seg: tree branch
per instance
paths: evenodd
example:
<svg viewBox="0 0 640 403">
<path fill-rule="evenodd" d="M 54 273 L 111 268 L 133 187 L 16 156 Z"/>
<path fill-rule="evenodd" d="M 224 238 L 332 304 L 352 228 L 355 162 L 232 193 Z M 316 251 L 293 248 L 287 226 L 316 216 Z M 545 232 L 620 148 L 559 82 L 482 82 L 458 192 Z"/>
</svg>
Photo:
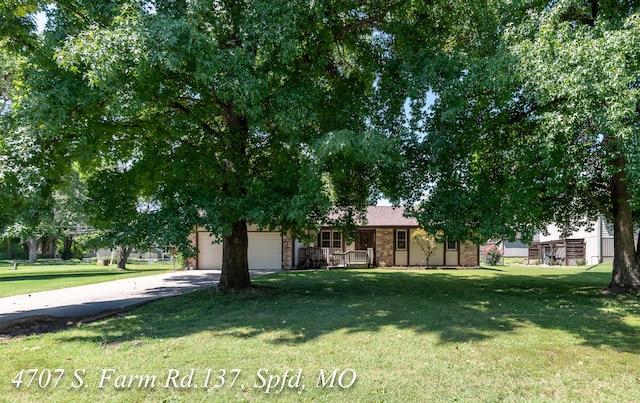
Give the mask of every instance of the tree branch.
<svg viewBox="0 0 640 403">
<path fill-rule="evenodd" d="M 344 38 L 348 33 L 359 30 L 365 28 L 374 28 L 379 26 L 380 21 L 388 12 L 388 10 L 384 10 L 367 18 L 362 19 L 355 22 L 349 25 L 343 26 L 339 31 L 334 34 L 334 40 L 338 41 Z"/>
<path fill-rule="evenodd" d="M 186 115 L 188 115 L 193 116 L 190 110 L 185 106 L 177 102 L 170 102 L 167 106 L 178 111 Z M 208 123 L 199 119 L 198 119 L 204 130 L 211 134 L 217 133 Z"/>
<path fill-rule="evenodd" d="M 597 199 L 593 194 L 589 188 L 585 189 L 585 193 L 589 200 L 593 203 L 597 210 L 601 212 L 610 222 L 613 222 L 614 218 L 614 217 L 612 213 L 606 209 L 604 207 Z"/>
<path fill-rule="evenodd" d="M 55 4 L 61 8 L 62 8 L 68 11 L 80 19 L 89 24 L 93 22 L 87 15 L 74 8 L 67 4 L 62 4 L 66 2 L 56 1 L 54 1 Z"/>
</svg>

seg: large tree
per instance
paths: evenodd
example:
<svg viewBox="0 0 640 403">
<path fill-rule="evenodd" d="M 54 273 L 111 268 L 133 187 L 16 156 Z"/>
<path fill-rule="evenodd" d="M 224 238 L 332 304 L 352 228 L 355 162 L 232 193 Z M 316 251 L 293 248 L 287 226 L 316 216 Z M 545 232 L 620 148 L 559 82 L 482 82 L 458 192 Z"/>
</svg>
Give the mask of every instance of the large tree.
<svg viewBox="0 0 640 403">
<path fill-rule="evenodd" d="M 22 72 L 24 91 L 14 101 L 15 127 L 26 127 L 38 146 L 49 151 L 52 170 L 76 160 L 82 171 L 113 188 L 114 195 L 135 187 L 141 199 L 154 204 L 155 225 L 147 230 L 171 235 L 171 243 L 185 246 L 186 235 L 201 225 L 224 239 L 223 268 L 219 286 L 224 289 L 250 287 L 247 258 L 247 223 L 297 234 L 316 225 L 332 206 L 347 208 L 347 219 L 366 206 L 386 165 L 398 166 L 391 156 L 377 157 L 385 151 L 396 152 L 389 132 L 376 130 L 371 111 L 379 109 L 374 100 L 376 70 L 386 57 L 387 45 L 376 40 L 375 29 L 390 17 L 396 1 L 245 1 L 96 1 L 52 2 L 5 0 L 0 31 L 5 48 L 29 60 Z M 48 21 L 42 33 L 34 33 L 33 16 L 36 11 L 45 12 Z M 114 207 L 112 221 L 117 228 L 118 218 Z M 390 186 L 389 180 L 378 187 Z"/>
<path fill-rule="evenodd" d="M 417 211 L 424 225 L 460 237 L 481 241 L 490 237 L 513 238 L 519 233 L 529 236 L 553 222 L 561 225 L 567 233 L 601 213 L 614 224 L 615 257 L 610 291 L 640 291 L 640 264 L 634 249 L 633 216 L 639 210 L 640 96 L 639 74 L 640 70 L 640 11 L 638 1 L 560 0 L 504 4 L 457 3 L 453 8 L 466 13 L 470 17 L 444 34 L 450 39 L 433 53 L 438 56 L 422 60 L 414 53 L 402 55 L 409 68 L 408 83 L 433 95 L 433 104 L 418 102 L 413 110 L 413 127 L 423 132 L 420 155 L 426 168 L 423 201 Z"/>
</svg>

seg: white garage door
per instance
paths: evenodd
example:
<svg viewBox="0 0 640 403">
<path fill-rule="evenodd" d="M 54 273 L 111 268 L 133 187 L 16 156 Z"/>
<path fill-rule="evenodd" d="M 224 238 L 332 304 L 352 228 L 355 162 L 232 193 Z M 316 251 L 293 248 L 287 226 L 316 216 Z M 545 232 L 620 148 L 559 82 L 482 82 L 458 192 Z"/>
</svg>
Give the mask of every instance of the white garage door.
<svg viewBox="0 0 640 403">
<path fill-rule="evenodd" d="M 214 238 L 210 237 L 210 233 L 206 232 L 198 232 L 198 248 L 199 252 L 198 257 L 198 269 L 215 269 L 220 270 L 222 267 L 222 249 L 223 251 L 222 243 L 216 243 L 212 244 Z"/>
<path fill-rule="evenodd" d="M 248 262 L 250 270 L 278 270 L 282 268 L 282 239 L 280 233 L 275 232 L 248 232 Z M 215 269 L 220 270 L 222 267 L 222 243 L 212 244 L 213 238 L 206 232 L 198 232 L 198 269 Z"/>
<path fill-rule="evenodd" d="M 266 270 L 264 269 L 278 270 L 282 268 L 282 238 L 279 232 L 248 232 L 248 261 L 250 270 Z"/>
</svg>

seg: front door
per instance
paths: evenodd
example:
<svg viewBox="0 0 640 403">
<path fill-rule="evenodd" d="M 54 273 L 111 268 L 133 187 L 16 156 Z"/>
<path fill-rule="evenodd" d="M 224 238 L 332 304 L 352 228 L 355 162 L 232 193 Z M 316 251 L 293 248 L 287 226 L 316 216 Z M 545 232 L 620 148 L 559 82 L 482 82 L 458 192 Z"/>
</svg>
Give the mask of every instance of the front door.
<svg viewBox="0 0 640 403">
<path fill-rule="evenodd" d="M 358 232 L 357 239 L 355 243 L 355 250 L 365 250 L 372 249 L 373 255 L 368 257 L 371 259 L 370 263 L 376 264 L 375 259 L 375 230 L 360 230 Z"/>
<path fill-rule="evenodd" d="M 358 236 L 356 241 L 355 250 L 366 250 L 370 248 L 374 249 L 375 239 L 375 230 L 362 230 L 358 232 Z"/>
</svg>

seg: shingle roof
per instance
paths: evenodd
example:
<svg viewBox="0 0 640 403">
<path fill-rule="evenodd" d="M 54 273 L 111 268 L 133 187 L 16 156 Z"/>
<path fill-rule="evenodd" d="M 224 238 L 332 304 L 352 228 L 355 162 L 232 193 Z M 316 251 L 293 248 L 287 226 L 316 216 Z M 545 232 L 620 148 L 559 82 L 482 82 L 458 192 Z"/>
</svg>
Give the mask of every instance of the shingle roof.
<svg viewBox="0 0 640 403">
<path fill-rule="evenodd" d="M 405 217 L 404 214 L 405 210 L 403 207 L 381 206 L 369 206 L 366 213 L 367 223 L 358 223 L 359 226 L 364 227 L 418 227 L 418 223 L 416 219 L 412 217 Z"/>
<path fill-rule="evenodd" d="M 419 222 L 413 217 L 405 217 L 404 214 L 405 210 L 403 207 L 381 206 L 371 206 L 367 208 L 367 223 L 362 226 L 371 227 L 417 227 Z"/>
</svg>

